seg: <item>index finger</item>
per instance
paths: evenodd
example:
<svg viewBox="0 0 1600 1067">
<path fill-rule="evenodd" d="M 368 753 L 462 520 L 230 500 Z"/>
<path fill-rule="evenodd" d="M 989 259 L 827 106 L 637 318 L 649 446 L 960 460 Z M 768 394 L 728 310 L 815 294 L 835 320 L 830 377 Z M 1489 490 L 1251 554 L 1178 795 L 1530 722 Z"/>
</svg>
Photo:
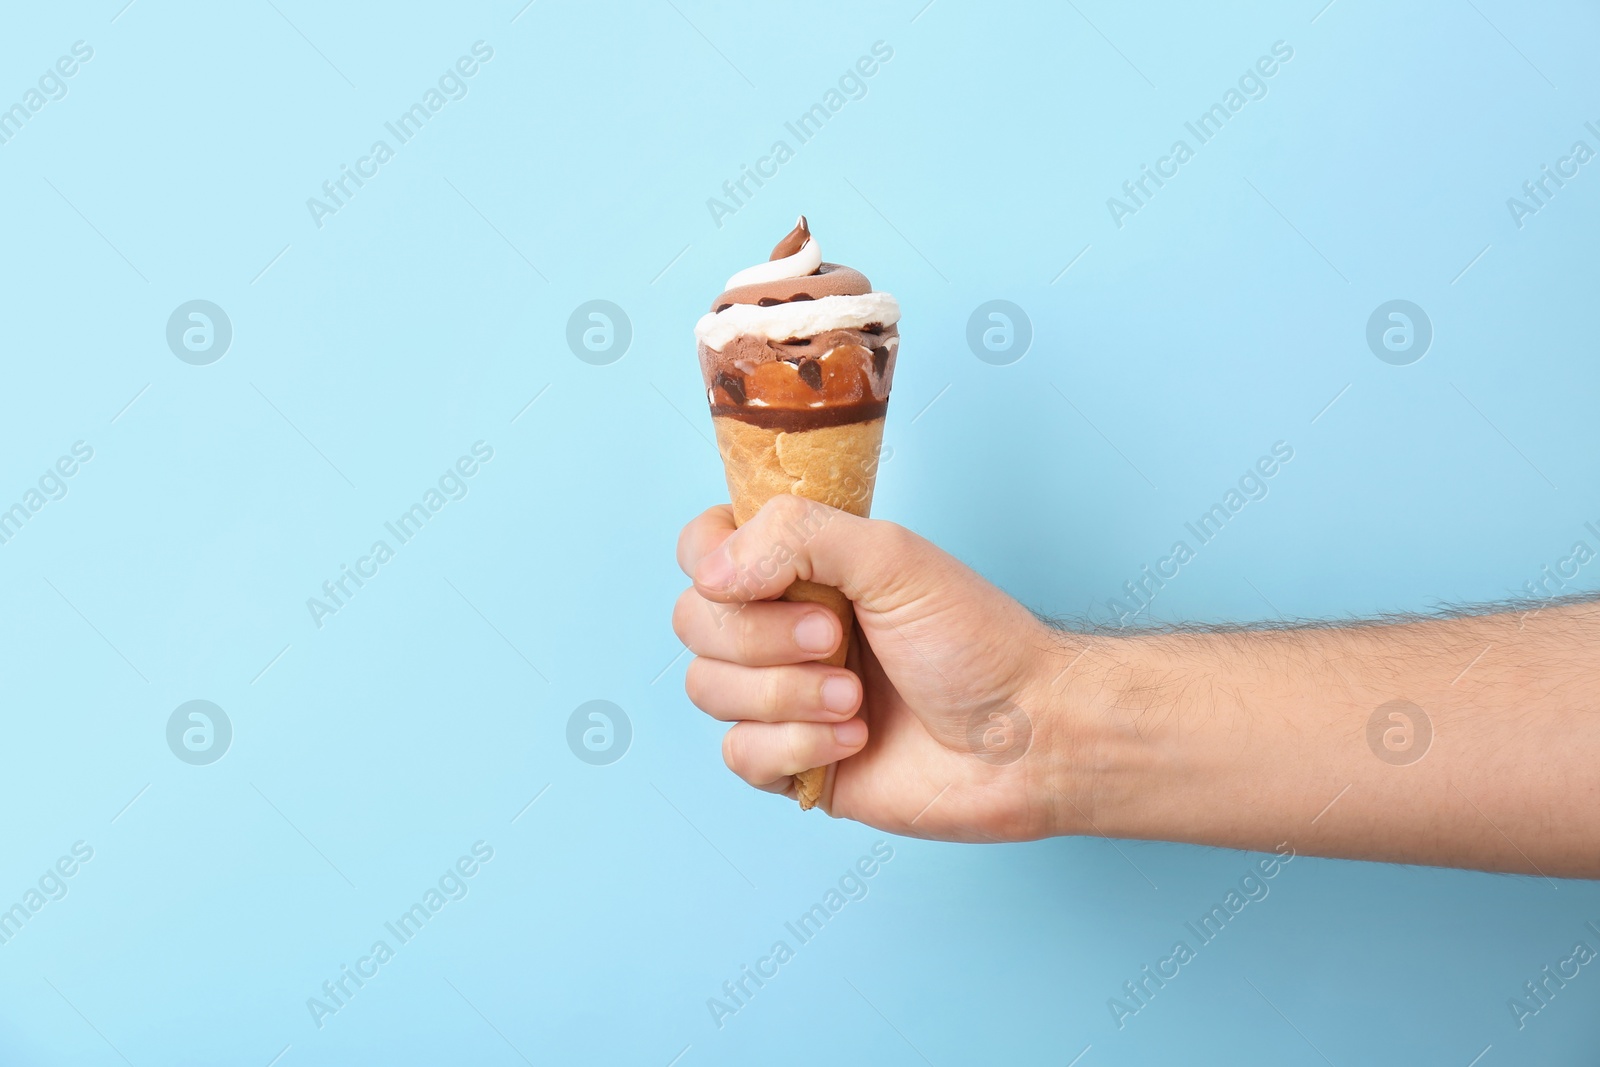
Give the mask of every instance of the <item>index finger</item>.
<svg viewBox="0 0 1600 1067">
<path fill-rule="evenodd" d="M 735 531 L 735 525 L 731 505 L 724 504 L 712 507 L 688 523 L 681 531 L 677 546 L 677 560 L 685 575 L 692 578 L 695 567 L 704 556 L 720 545 Z"/>
</svg>

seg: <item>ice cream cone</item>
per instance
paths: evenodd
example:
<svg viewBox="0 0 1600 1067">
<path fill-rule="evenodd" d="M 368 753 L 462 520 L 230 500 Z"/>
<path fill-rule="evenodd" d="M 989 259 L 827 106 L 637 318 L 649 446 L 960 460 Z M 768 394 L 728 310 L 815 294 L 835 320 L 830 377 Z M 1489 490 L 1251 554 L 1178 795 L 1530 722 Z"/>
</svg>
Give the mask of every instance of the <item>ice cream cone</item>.
<svg viewBox="0 0 1600 1067">
<path fill-rule="evenodd" d="M 865 276 L 849 268 L 823 262 L 803 216 L 793 232 L 781 241 L 768 262 L 737 273 L 696 327 L 701 363 L 736 522 L 741 526 L 775 496 L 792 493 L 862 517 L 869 514 L 879 460 L 885 413 L 898 343 L 898 306 L 888 294 L 873 292 Z M 843 591 L 808 581 L 796 581 L 781 595 L 784 600 L 822 604 L 839 617 L 845 638 L 826 664 L 844 666 L 854 635 L 854 608 Z M 814 768 L 795 774 L 795 794 L 803 810 L 816 806 L 823 795 L 827 768 Z"/>
<path fill-rule="evenodd" d="M 773 497 L 787 492 L 861 516 L 869 514 L 881 446 L 884 419 L 792 432 L 762 428 L 728 416 L 713 419 L 725 470 L 736 524 L 742 525 Z M 854 617 L 851 601 L 841 590 L 808 581 L 797 581 L 780 597 L 784 600 L 821 604 L 837 615 L 845 637 L 837 650 L 822 662 L 835 666 L 844 666 L 853 639 Z M 827 768 L 811 768 L 795 776 L 797 798 L 803 810 L 815 806 L 822 795 Z"/>
</svg>

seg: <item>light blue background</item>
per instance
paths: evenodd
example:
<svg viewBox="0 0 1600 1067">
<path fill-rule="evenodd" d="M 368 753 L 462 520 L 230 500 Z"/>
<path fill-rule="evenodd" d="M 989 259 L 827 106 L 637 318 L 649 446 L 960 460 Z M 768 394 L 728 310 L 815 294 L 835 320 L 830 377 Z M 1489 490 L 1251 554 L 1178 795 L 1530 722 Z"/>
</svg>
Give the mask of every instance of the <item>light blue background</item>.
<svg viewBox="0 0 1600 1067">
<path fill-rule="evenodd" d="M 1586 1063 L 1600 1040 L 1600 974 L 1589 968 L 1519 1032 L 1506 1001 L 1600 920 L 1596 885 L 1298 859 L 1121 1032 L 1106 1002 L 1239 880 L 1254 856 L 1190 847 L 1080 839 L 987 848 L 893 840 L 894 860 L 723 1029 L 705 1005 L 883 835 L 750 792 L 721 767 L 717 726 L 688 705 L 669 619 L 677 527 L 723 495 L 689 331 L 711 295 L 806 211 L 828 256 L 860 267 L 903 303 L 905 340 L 875 511 L 928 535 L 1038 610 L 1093 616 L 1279 439 L 1296 457 L 1161 594 L 1155 617 L 1215 621 L 1411 610 L 1512 596 L 1600 522 L 1594 298 L 1600 163 L 1592 163 L 1520 230 L 1505 202 L 1600 120 L 1593 5 L 1467 0 L 1224 5 L 821 3 L 760 7 L 700 0 L 365 6 L 110 0 L 9 6 L 0 35 L 0 106 L 16 100 L 78 39 L 95 57 L 0 150 L 5 252 L 0 270 L 0 499 L 8 506 L 79 439 L 95 456 L 0 552 L 5 754 L 0 906 L 82 839 L 95 856 L 0 952 L 0 1061 L 7 1064 L 834 1063 Z M 321 1030 L 305 1003 L 479 839 L 495 858 Z M 480 439 L 495 458 L 335 616 L 314 627 L 305 603 Z M 1120 230 L 1105 202 L 1280 39 L 1295 57 Z M 480 39 L 495 56 L 337 215 L 315 226 L 305 204 Z M 720 228 L 705 204 L 880 39 L 895 53 L 855 99 Z M 593 698 L 617 702 L 633 722 L 632 748 L 610 767 L 580 763 L 564 741 L 571 710 Z M 1420 363 L 1388 366 L 1365 346 L 1367 316 L 1395 297 L 1422 305 L 1436 334 Z M 224 707 L 236 734 L 219 763 L 190 767 L 166 748 L 167 716 L 191 698 Z M 995 297 L 1027 309 L 1035 340 L 1015 365 L 981 363 L 965 344 L 967 316 Z M 225 308 L 235 339 L 219 363 L 192 367 L 166 347 L 167 316 L 193 298 Z M 591 366 L 567 348 L 568 314 L 597 297 L 625 307 L 634 339 L 620 362 Z"/>
</svg>

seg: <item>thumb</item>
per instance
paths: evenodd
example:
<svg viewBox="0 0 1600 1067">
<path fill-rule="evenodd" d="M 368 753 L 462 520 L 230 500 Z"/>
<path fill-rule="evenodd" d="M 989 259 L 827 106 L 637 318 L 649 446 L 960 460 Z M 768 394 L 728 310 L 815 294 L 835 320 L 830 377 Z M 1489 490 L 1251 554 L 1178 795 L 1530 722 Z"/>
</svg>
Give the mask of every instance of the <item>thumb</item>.
<svg viewBox="0 0 1600 1067">
<path fill-rule="evenodd" d="M 698 562 L 692 575 L 698 592 L 708 600 L 732 603 L 775 598 L 798 579 L 835 587 L 867 610 L 888 611 L 908 598 L 910 584 L 929 574 L 930 557 L 942 556 L 931 544 L 897 524 L 859 517 L 798 496 L 781 494 L 768 501 L 757 514 Z"/>
</svg>

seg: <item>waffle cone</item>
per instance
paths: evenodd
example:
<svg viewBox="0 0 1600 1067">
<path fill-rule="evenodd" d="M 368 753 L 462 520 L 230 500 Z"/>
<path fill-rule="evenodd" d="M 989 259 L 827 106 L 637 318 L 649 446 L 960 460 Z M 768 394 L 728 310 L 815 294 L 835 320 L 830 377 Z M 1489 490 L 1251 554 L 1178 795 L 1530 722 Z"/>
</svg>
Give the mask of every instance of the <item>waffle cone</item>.
<svg viewBox="0 0 1600 1067">
<path fill-rule="evenodd" d="M 791 432 L 758 427 L 732 417 L 713 417 L 719 450 L 722 456 L 736 524 L 743 525 L 772 497 L 785 493 L 797 495 L 864 517 L 869 514 L 882 440 L 884 419 Z M 799 580 L 781 595 L 782 600 L 822 604 L 839 617 L 845 638 L 834 654 L 822 662 L 839 667 L 845 664 L 854 636 L 854 615 L 850 600 L 836 588 Z M 803 810 L 816 806 L 822 795 L 827 768 L 814 768 L 795 775 L 797 798 Z"/>
</svg>

